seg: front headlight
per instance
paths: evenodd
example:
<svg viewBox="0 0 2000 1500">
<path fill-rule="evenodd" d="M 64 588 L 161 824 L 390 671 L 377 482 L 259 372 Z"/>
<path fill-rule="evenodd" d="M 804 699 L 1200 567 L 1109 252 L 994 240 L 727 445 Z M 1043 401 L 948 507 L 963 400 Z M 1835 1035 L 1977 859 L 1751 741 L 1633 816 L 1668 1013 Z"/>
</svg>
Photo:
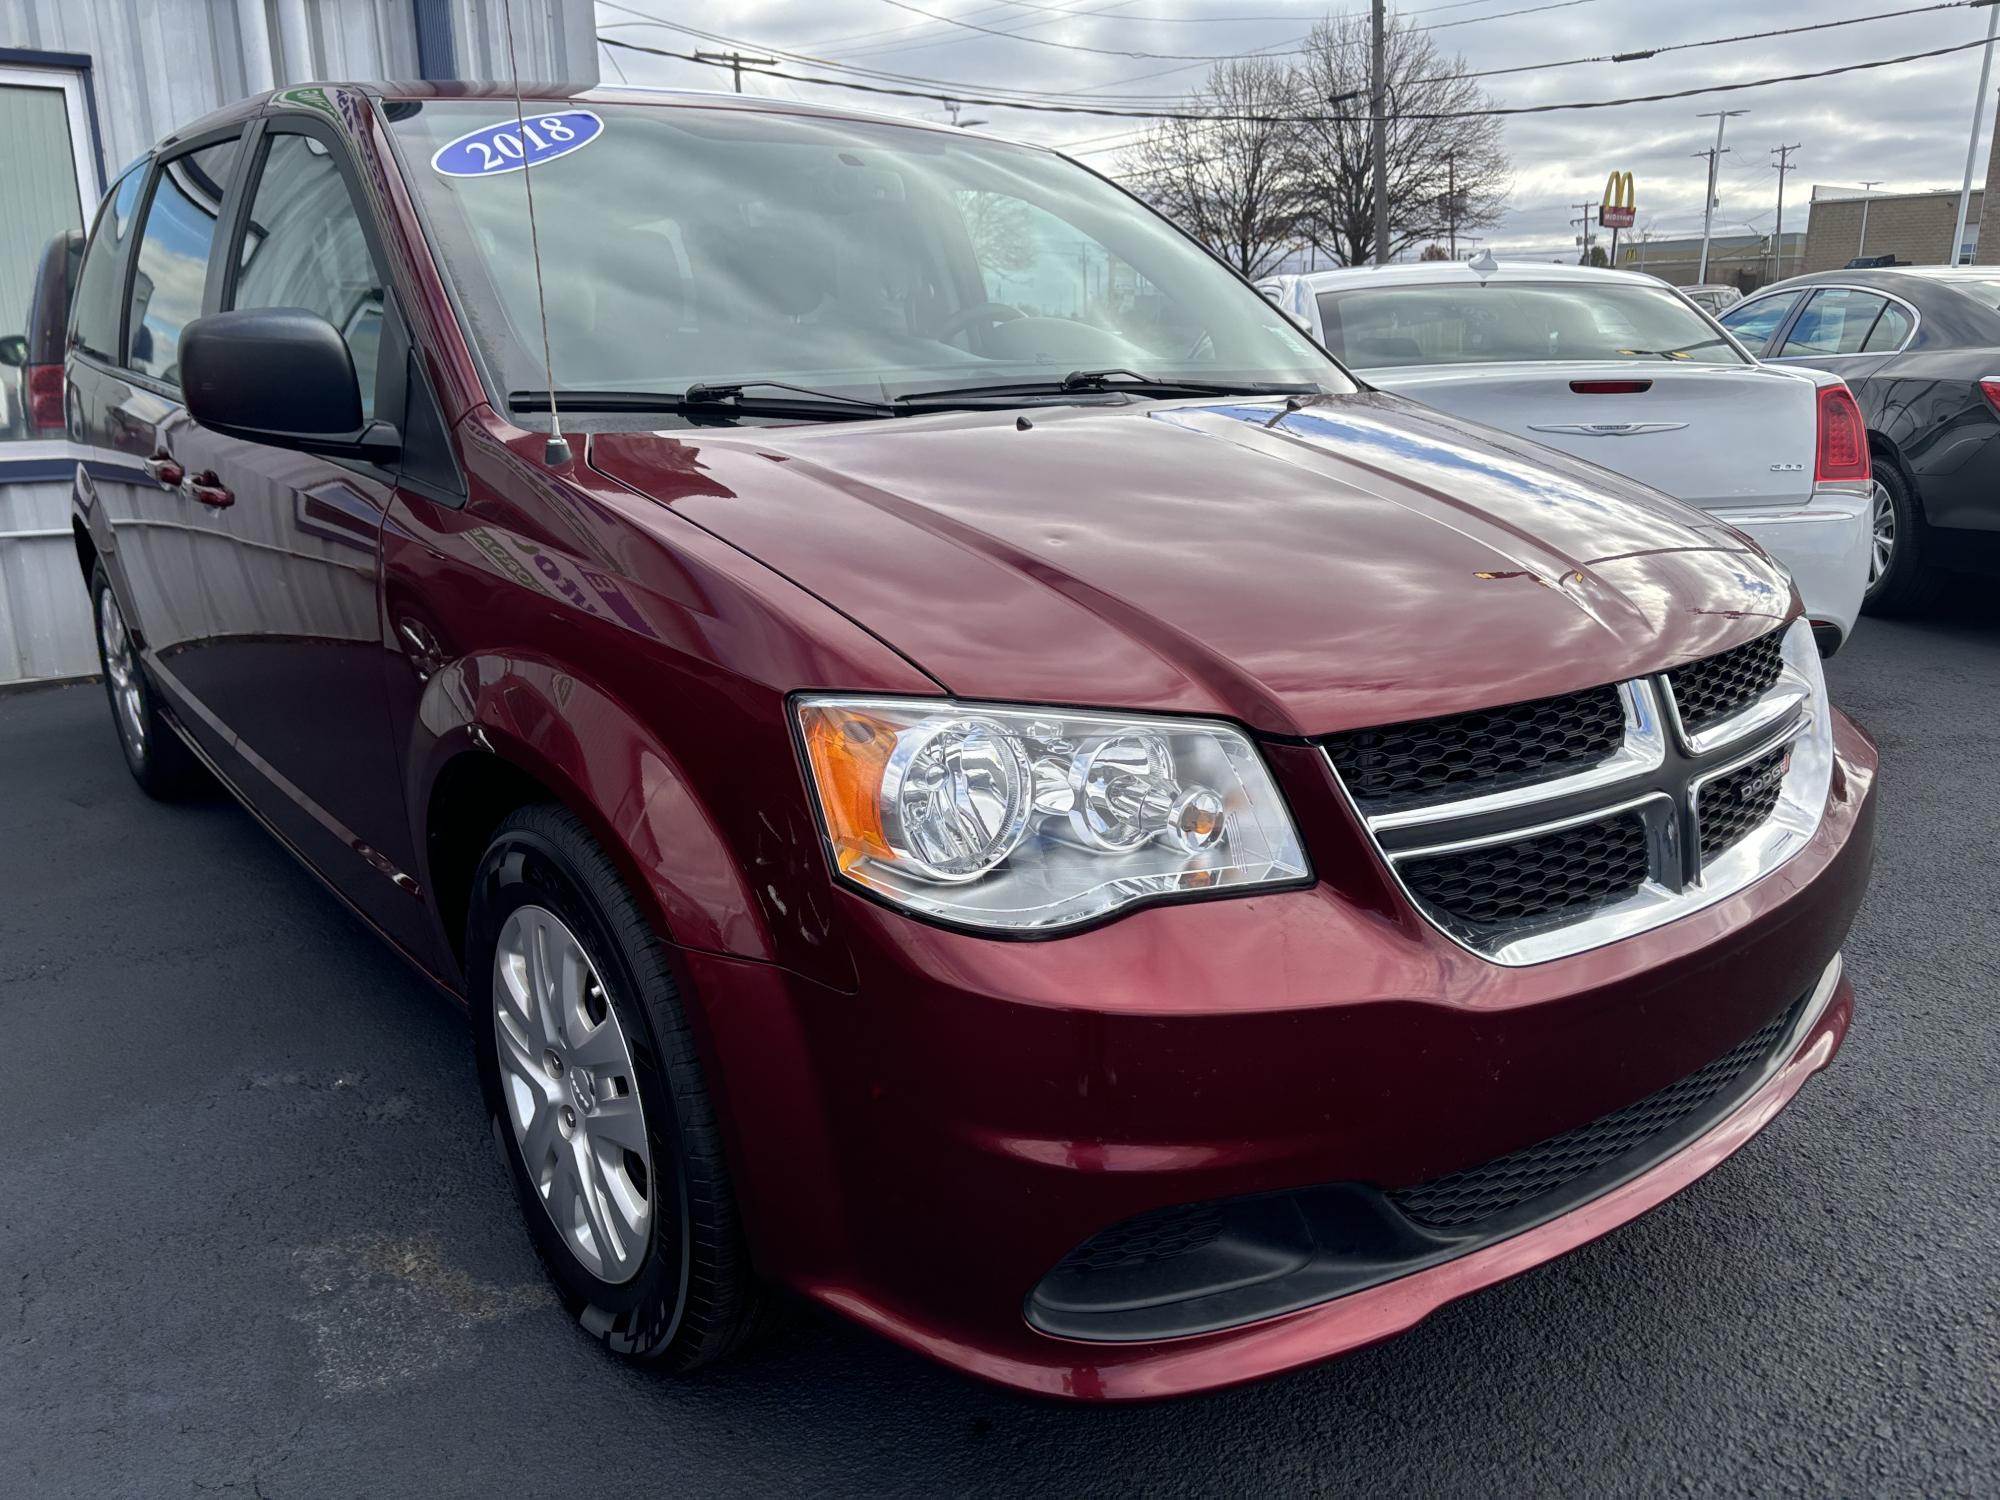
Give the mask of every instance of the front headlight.
<svg viewBox="0 0 2000 1500">
<path fill-rule="evenodd" d="M 920 700 L 812 697 L 796 703 L 805 756 L 837 873 L 899 906 L 947 921 L 994 930 L 1043 930 L 1082 923 L 1154 896 L 1293 883 L 1309 873 L 1300 842 L 1278 790 L 1256 749 L 1240 732 L 1224 724 Z"/>
</svg>

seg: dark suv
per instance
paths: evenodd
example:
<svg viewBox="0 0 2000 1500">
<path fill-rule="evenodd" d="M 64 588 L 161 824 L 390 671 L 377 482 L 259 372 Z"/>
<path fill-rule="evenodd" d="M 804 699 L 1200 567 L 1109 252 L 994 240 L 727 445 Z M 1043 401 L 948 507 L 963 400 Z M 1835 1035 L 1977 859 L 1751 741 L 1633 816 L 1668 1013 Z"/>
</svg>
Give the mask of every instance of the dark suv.
<svg viewBox="0 0 2000 1500">
<path fill-rule="evenodd" d="M 917 124 L 725 97 L 539 92 L 525 107 L 462 87 L 299 87 L 213 115 L 163 143 L 109 193 L 84 260 L 68 359 L 77 538 L 124 755 L 152 793 L 212 772 L 409 961 L 467 1004 L 483 1091 L 530 1232 L 570 1313 L 610 1348 L 685 1369 L 729 1350 L 774 1282 L 964 1370 L 1031 1391 L 1108 1400 L 1171 1394 L 1257 1377 L 1365 1345 L 1648 1210 L 1741 1147 L 1835 1054 L 1852 1009 L 1838 954 L 1870 870 L 1876 752 L 1830 704 L 1793 586 L 1749 540 L 1639 484 L 1363 387 L 1218 261 L 1113 185 L 1052 153 Z"/>
</svg>

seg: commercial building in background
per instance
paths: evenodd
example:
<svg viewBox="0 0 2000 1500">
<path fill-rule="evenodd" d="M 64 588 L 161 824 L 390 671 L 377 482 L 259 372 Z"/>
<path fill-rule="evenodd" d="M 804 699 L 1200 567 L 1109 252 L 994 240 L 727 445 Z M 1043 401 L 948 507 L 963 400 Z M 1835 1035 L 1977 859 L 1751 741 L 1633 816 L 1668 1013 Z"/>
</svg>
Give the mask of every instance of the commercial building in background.
<svg viewBox="0 0 2000 1500">
<path fill-rule="evenodd" d="M 1804 271 L 1808 273 L 1845 268 L 1854 258 L 1892 256 L 1898 264 L 1941 265 L 1973 259 L 1982 238 L 1980 228 L 1985 194 L 1977 187 L 1972 192 L 1964 239 L 1955 258 L 1949 253 L 1961 195 L 1959 188 L 1888 193 L 1815 185 L 1811 193 Z"/>
<path fill-rule="evenodd" d="M 1715 234 L 1710 241 L 1706 276 L 1701 273 L 1701 236 L 1650 237 L 1645 235 L 1621 236 L 1616 263 L 1619 269 L 1643 271 L 1682 287 L 1699 283 L 1733 285 L 1746 293 L 1776 280 L 1800 273 L 1806 235 L 1788 230 L 1777 245 L 1768 234 Z"/>
<path fill-rule="evenodd" d="M 124 165 L 178 126 L 249 94 L 317 79 L 494 79 L 508 76 L 502 0 L 13 0 L 0 8 L 0 131 L 7 163 L 0 175 L 0 338 L 24 333 L 31 288 L 44 247 L 58 234 L 87 228 L 103 192 Z M 59 435 L 46 437 L 24 418 L 17 368 L 0 365 L 0 683 L 79 676 L 98 670 L 85 592 L 79 583 L 69 517 L 70 480 L 81 454 Z M 592 0 L 511 0 L 515 54 L 522 79 L 597 81 Z M 174 497 L 163 490 L 160 525 L 175 525 Z"/>
</svg>

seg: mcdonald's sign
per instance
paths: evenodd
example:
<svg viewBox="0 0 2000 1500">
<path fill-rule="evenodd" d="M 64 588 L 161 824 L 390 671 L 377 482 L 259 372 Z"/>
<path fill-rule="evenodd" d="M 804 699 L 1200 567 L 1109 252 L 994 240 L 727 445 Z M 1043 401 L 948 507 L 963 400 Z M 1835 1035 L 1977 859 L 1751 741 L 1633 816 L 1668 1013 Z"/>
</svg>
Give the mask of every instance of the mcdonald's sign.
<svg viewBox="0 0 2000 1500">
<path fill-rule="evenodd" d="M 1619 229 L 1631 228 L 1635 221 L 1635 199 L 1634 180 L 1631 171 L 1613 171 L 1608 176 L 1600 206 L 1600 225 L 1606 228 Z"/>
</svg>

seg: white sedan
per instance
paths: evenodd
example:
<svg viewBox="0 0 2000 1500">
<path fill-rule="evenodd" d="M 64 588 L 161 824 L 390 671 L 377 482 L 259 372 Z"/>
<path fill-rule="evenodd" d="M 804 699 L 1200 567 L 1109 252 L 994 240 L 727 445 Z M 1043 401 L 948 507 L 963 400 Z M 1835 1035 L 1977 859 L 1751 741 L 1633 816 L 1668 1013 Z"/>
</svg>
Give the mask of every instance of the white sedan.
<svg viewBox="0 0 2000 1500">
<path fill-rule="evenodd" d="M 1838 376 L 1759 364 L 1728 333 L 1678 293 L 1650 276 L 1604 269 L 1496 261 L 1484 255 L 1474 262 L 1433 262 L 1267 277 L 1259 288 L 1369 384 L 1602 465 L 1701 508 L 1748 534 L 1792 573 L 1824 649 L 1830 653 L 1852 631 L 1867 582 L 1871 483 L 1866 433 L 1853 397 Z"/>
</svg>

